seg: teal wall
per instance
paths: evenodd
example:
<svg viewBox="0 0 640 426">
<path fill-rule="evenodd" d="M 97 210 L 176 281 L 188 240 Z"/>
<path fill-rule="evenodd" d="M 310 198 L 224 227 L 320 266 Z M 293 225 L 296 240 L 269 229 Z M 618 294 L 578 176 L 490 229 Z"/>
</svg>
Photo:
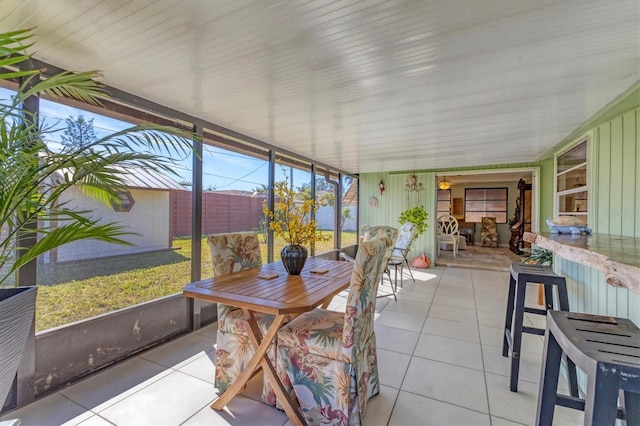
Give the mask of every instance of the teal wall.
<svg viewBox="0 0 640 426">
<path fill-rule="evenodd" d="M 600 122 L 596 122 L 589 128 L 584 129 L 583 135 L 557 148 L 554 153 L 558 153 L 576 141 L 581 140 L 585 135 L 589 137 L 588 177 L 589 183 L 589 222 L 594 232 L 640 238 L 640 108 L 637 107 Z M 556 272 L 566 277 L 569 284 L 570 307 L 573 311 L 628 318 L 640 326 L 640 295 L 607 285 L 603 272 L 555 256 L 554 267 Z M 541 161 L 541 205 L 546 211 L 540 213 L 542 217 L 553 215 L 553 181 L 554 177 L 553 156 Z"/>
</svg>

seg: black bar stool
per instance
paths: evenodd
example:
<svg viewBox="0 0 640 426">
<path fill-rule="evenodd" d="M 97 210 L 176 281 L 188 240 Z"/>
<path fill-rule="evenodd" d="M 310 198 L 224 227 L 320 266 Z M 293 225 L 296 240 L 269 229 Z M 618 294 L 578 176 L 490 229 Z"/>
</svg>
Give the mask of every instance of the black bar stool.
<svg viewBox="0 0 640 426">
<path fill-rule="evenodd" d="M 614 425 L 617 417 L 626 421 L 628 425 L 640 425 L 640 329 L 628 319 L 558 311 L 549 311 L 547 317 L 547 326 L 545 336 L 544 354 L 538 398 L 536 425 L 552 425 L 555 405 L 583 410 L 585 414 L 584 425 Z M 574 360 L 578 366 L 587 376 L 586 400 L 557 394 L 557 388 L 561 357 L 563 353 L 570 359 Z M 624 395 L 621 399 L 623 406 L 618 410 L 617 403 L 619 394 Z"/>
<path fill-rule="evenodd" d="M 554 285 L 558 290 L 559 310 L 569 311 L 569 303 L 565 278 L 554 273 L 549 265 L 524 264 L 513 262 L 510 268 L 511 274 L 510 278 L 509 293 L 505 318 L 505 326 L 502 356 L 507 357 L 511 347 L 510 388 L 511 392 L 517 392 L 522 338 L 522 333 L 534 334 L 542 336 L 546 333 L 544 329 L 533 327 L 523 326 L 524 312 L 546 316 L 548 310 L 554 309 L 553 294 Z M 545 303 L 545 309 L 530 308 L 525 306 L 526 287 L 527 283 L 538 283 L 544 285 Z M 571 396 L 578 397 L 578 392 L 576 370 L 573 362 L 567 361 L 567 369 Z"/>
</svg>

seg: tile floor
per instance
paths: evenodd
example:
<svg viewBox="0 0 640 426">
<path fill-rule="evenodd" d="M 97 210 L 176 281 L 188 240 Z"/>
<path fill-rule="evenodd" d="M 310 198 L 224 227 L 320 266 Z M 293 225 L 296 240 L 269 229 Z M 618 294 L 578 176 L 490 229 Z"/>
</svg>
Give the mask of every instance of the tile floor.
<svg viewBox="0 0 640 426">
<path fill-rule="evenodd" d="M 396 302 L 389 298 L 379 299 L 375 330 L 377 335 L 381 393 L 370 400 L 364 425 L 498 425 L 533 424 L 535 416 L 543 337 L 525 334 L 518 394 L 508 390 L 509 360 L 501 356 L 502 326 L 508 281 L 508 272 L 439 267 L 415 272 L 416 283 L 406 278 Z M 210 425 L 214 424 L 255 425 L 289 425 L 285 413 L 259 402 L 259 377 L 222 412 L 208 408 L 217 395 L 213 385 L 216 330 L 215 324 L 148 351 L 5 416 L 0 420 L 21 419 L 22 425 Z M 582 424 L 582 413 L 557 406 L 555 423 L 561 425 Z M 345 294 L 334 298 L 331 309 L 344 309 Z M 526 318 L 529 323 L 544 324 L 544 318 Z M 528 300 L 536 300 L 534 286 Z M 381 294 L 389 290 L 381 286 Z"/>
</svg>

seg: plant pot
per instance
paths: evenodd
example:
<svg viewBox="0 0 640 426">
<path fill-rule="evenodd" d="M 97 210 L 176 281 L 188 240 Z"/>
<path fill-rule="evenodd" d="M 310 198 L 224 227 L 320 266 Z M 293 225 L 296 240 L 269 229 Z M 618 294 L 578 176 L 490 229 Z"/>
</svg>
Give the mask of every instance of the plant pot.
<svg viewBox="0 0 640 426">
<path fill-rule="evenodd" d="M 13 384 L 15 376 L 21 361 L 34 320 L 37 286 L 0 289 L 0 342 L 3 342 L 0 346 L 0 407 L 3 406 Z"/>
<path fill-rule="evenodd" d="M 307 250 L 305 247 L 298 245 L 289 245 L 284 247 L 281 251 L 281 259 L 283 264 L 289 275 L 299 275 L 303 268 L 307 258 Z"/>
</svg>

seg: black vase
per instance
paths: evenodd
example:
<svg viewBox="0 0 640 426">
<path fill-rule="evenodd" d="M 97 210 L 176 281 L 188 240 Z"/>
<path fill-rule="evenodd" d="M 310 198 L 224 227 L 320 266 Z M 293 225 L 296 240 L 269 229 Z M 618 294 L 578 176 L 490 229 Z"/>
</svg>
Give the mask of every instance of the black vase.
<svg viewBox="0 0 640 426">
<path fill-rule="evenodd" d="M 307 250 L 305 247 L 298 245 L 289 245 L 284 247 L 281 251 L 281 259 L 283 264 L 289 275 L 299 275 L 304 267 L 307 257 Z"/>
</svg>

